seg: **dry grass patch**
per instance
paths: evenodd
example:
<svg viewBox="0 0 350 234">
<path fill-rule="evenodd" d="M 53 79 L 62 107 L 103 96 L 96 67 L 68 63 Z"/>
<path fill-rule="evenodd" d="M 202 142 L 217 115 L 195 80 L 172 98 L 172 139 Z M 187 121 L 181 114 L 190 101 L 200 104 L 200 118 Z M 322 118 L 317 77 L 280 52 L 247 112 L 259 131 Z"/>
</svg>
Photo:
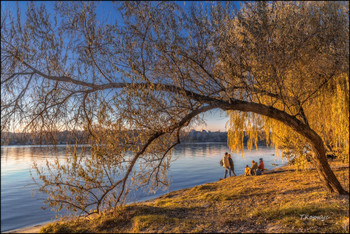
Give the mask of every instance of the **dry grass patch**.
<svg viewBox="0 0 350 234">
<path fill-rule="evenodd" d="M 127 205 L 119 211 L 103 214 L 90 219 L 86 218 L 46 225 L 41 232 L 95 232 L 99 233 L 104 232 L 324 232 L 345 232 L 342 226 L 343 220 L 349 216 L 349 197 L 329 194 L 320 182 L 316 170 L 300 172 L 285 172 L 252 177 L 241 176 L 228 178 L 214 183 L 210 183 L 169 193 L 151 201 Z M 349 191 L 349 168 L 334 171 L 345 188 Z"/>
</svg>

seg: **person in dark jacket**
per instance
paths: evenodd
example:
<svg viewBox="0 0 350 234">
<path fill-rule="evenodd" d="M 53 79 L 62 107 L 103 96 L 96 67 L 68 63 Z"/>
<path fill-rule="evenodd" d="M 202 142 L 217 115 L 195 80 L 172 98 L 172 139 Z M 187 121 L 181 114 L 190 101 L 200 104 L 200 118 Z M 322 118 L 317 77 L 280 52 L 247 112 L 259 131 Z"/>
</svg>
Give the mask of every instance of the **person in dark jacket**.
<svg viewBox="0 0 350 234">
<path fill-rule="evenodd" d="M 262 172 L 259 167 L 256 171 L 256 175 L 261 175 L 262 173 Z"/>
<path fill-rule="evenodd" d="M 236 176 L 235 172 L 234 171 L 234 163 L 230 154 L 229 155 L 228 153 L 229 157 L 230 168 L 234 176 Z"/>
</svg>

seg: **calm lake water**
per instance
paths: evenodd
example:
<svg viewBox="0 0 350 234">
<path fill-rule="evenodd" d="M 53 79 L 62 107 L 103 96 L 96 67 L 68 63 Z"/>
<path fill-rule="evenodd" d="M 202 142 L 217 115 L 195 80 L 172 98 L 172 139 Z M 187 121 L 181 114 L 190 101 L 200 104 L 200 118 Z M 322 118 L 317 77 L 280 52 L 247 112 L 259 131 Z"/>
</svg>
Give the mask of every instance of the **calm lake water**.
<svg viewBox="0 0 350 234">
<path fill-rule="evenodd" d="M 66 146 L 58 146 L 54 148 L 47 146 L 8 146 L 6 147 L 1 147 L 1 232 L 37 224 L 49 221 L 54 220 L 56 215 L 64 214 L 63 212 L 57 213 L 48 209 L 44 210 L 40 208 L 44 205 L 42 201 L 44 194 L 37 193 L 33 193 L 37 187 L 33 182 L 30 175 L 30 170 L 34 161 L 44 165 L 46 159 L 51 159 L 55 158 L 57 154 L 61 157 L 65 156 L 65 152 Z M 147 200 L 175 190 L 191 187 L 210 182 L 214 182 L 224 177 L 224 169 L 218 164 L 225 152 L 230 152 L 226 143 L 192 143 L 178 145 L 173 152 L 173 157 L 175 160 L 171 165 L 168 176 L 170 178 L 171 184 L 167 190 L 161 190 L 151 194 L 141 191 L 131 194 L 128 200 L 130 202 Z M 260 157 L 264 158 L 265 166 L 268 169 L 272 169 L 285 163 L 281 158 L 275 156 L 275 148 L 260 147 L 258 151 L 253 150 L 251 151 L 246 150 L 244 158 L 239 154 L 231 154 L 235 165 L 235 171 L 236 175 L 240 175 L 244 173 L 245 164 L 251 166 L 251 160 L 258 161 Z"/>
</svg>

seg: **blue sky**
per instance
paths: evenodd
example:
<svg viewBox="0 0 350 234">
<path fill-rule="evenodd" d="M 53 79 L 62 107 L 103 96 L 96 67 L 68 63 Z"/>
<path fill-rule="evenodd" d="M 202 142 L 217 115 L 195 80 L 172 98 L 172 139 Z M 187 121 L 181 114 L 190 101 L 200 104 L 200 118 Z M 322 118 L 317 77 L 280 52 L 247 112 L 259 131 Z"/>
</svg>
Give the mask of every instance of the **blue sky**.
<svg viewBox="0 0 350 234">
<path fill-rule="evenodd" d="M 229 118 L 224 111 L 218 110 L 219 109 L 204 113 L 204 119 L 206 123 L 206 125 L 199 126 L 194 129 L 199 130 L 204 130 L 202 129 L 213 131 L 222 131 L 220 132 L 226 131 L 225 129 L 225 125 Z"/>
<path fill-rule="evenodd" d="M 217 109 L 203 114 L 206 125 L 202 125 L 195 128 L 196 130 L 200 130 L 204 129 L 212 131 L 225 131 L 225 125 L 228 119 L 224 111 L 221 111 Z M 101 17 L 101 20 L 105 20 L 108 22 L 113 22 L 121 16 L 117 15 L 113 9 L 115 6 L 112 2 L 108 1 L 98 2 L 97 11 L 98 17 Z M 20 2 L 10 1 L 1 1 L 1 12 L 9 10 L 15 14 L 16 14 L 16 6 L 18 2 L 18 4 L 21 10 L 22 20 L 24 20 L 24 13 L 27 7 L 27 1 L 18 1 Z M 45 4 L 48 10 L 48 12 L 53 11 L 54 6 L 56 1 L 38 1 L 34 4 Z M 197 4 L 199 2 L 183 1 L 178 1 L 179 5 L 183 4 L 186 8 L 193 4 Z M 236 1 L 235 4 L 238 9 L 240 8 L 240 1 Z M 210 2 L 206 2 L 205 4 L 210 4 Z"/>
</svg>

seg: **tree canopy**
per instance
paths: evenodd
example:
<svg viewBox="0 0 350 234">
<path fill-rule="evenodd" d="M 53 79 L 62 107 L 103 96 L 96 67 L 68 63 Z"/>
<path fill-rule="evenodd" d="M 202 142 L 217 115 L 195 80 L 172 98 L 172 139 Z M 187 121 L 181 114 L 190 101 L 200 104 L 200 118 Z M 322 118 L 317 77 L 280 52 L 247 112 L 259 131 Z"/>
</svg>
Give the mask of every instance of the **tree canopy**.
<svg viewBox="0 0 350 234">
<path fill-rule="evenodd" d="M 49 205 L 81 210 L 87 213 L 120 203 L 126 195 L 129 183 L 137 185 L 152 183 L 156 187 L 167 183 L 166 172 L 169 167 L 172 149 L 180 140 L 181 130 L 198 122 L 198 115 L 212 109 L 223 109 L 231 116 L 228 125 L 228 144 L 231 150 L 243 151 L 244 131 L 250 135 L 250 148 L 257 141 L 258 131 L 264 129 L 272 144 L 280 147 L 288 140 L 298 153 L 308 146 L 314 154 L 313 160 L 322 180 L 328 189 L 339 193 L 348 193 L 341 186 L 328 164 L 325 155 L 327 149 L 338 148 L 345 159 L 349 158 L 349 27 L 348 2 L 246 2 L 238 12 L 232 3 L 194 4 L 187 9 L 174 2 L 130 2 L 116 3 L 114 10 L 122 16 L 112 23 L 97 21 L 96 2 L 57 2 L 53 14 L 42 5 L 29 2 L 24 21 L 19 11 L 14 15 L 10 12 L 1 16 L 1 131 L 12 130 L 15 126 L 34 133 L 48 133 L 61 130 L 86 130 L 91 136 L 91 158 L 75 154 L 63 164 L 59 163 L 48 165 L 49 171 L 36 168 L 41 180 L 41 190 L 50 194 Z"/>
</svg>

